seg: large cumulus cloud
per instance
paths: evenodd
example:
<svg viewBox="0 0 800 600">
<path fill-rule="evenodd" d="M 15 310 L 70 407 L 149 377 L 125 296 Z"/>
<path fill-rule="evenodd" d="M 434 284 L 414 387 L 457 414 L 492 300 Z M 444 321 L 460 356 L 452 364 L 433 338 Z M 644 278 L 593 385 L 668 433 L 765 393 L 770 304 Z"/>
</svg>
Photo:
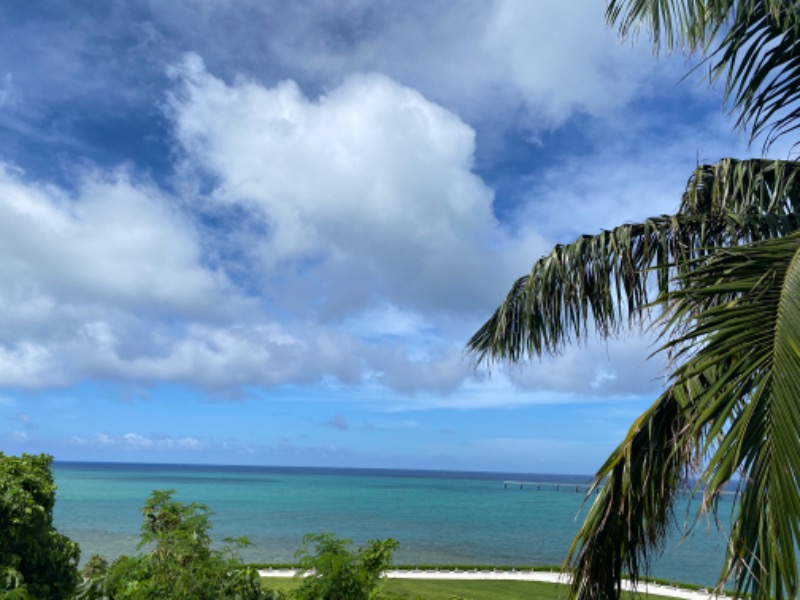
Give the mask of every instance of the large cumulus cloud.
<svg viewBox="0 0 800 600">
<path fill-rule="evenodd" d="M 191 163 L 205 170 L 217 182 L 210 199 L 217 203 L 245 205 L 263 218 L 264 228 L 252 241 L 253 268 L 263 273 L 263 286 L 270 291 L 277 272 L 281 296 L 290 298 L 292 305 L 338 315 L 382 298 L 416 309 L 457 310 L 481 306 L 510 273 L 488 258 L 505 239 L 492 214 L 493 192 L 471 171 L 474 148 L 474 131 L 445 109 L 428 101 L 417 92 L 379 75 L 356 75 L 317 99 L 307 99 L 293 82 L 284 82 L 271 89 L 243 79 L 230 86 L 206 72 L 198 56 L 191 56 L 173 71 L 181 83 L 171 102 L 178 140 Z M 297 295 L 311 296 L 309 286 L 316 278 L 326 289 L 323 295 L 304 300 Z"/>
<path fill-rule="evenodd" d="M 599 21 L 583 31 L 584 13 L 508 1 L 443 9 L 458 12 L 462 31 L 437 29 L 432 39 L 407 47 L 412 24 L 420 22 L 426 10 L 420 5 L 392 20 L 371 20 L 369 6 L 354 1 L 349 10 L 364 17 L 365 29 L 347 41 L 338 63 L 336 47 L 327 56 L 303 45 L 312 38 L 297 37 L 296 54 L 320 61 L 312 84 L 258 78 L 255 64 L 236 74 L 209 48 L 224 77 L 208 70 L 199 54 L 189 53 L 169 67 L 167 99 L 153 102 L 167 126 L 172 159 L 169 191 L 137 173 L 135 167 L 73 171 L 69 186 L 43 185 L 6 166 L 0 176 L 4 196 L 0 269 L 8 283 L 0 292 L 4 328 L 0 336 L 0 386 L 23 387 L 66 385 L 88 378 L 145 382 L 175 382 L 223 390 L 331 381 L 387 387 L 402 394 L 454 392 L 474 377 L 462 353 L 462 344 L 502 297 L 503 290 L 552 244 L 551 235 L 574 229 L 577 224 L 545 207 L 558 205 L 541 186 L 522 191 L 513 233 L 495 219 L 493 190 L 475 173 L 476 131 L 462 115 L 487 114 L 495 90 L 503 90 L 496 111 L 515 110 L 504 101 L 525 105 L 531 127 L 555 127 L 577 111 L 599 116 L 622 105 L 638 91 L 639 59 L 611 45 Z M 568 163 L 537 178 L 539 183 L 558 182 L 563 198 L 611 193 L 615 213 L 637 190 L 609 190 L 594 179 L 598 172 L 582 173 Z M 574 49 L 560 53 L 557 69 L 547 57 L 549 46 L 568 42 L 528 35 L 526 27 L 564 18 L 574 20 L 593 50 L 583 55 Z M 594 354 L 591 365 L 561 362 L 562 377 L 510 377 L 520 388 L 577 389 L 570 373 L 601 372 Z M 414 71 L 420 53 L 434 54 L 443 49 L 451 66 L 473 61 L 470 80 L 457 70 L 425 80 L 437 69 Z M 191 2 L 166 10 L 154 8 L 148 35 L 157 39 Z M 562 86 L 573 62 L 590 75 Z M 603 175 L 625 177 L 624 171 L 608 160 Z M 289 23 L 310 25 L 335 9 Z M 216 10 L 210 5 L 193 18 L 211 19 Z M 273 48 L 285 67 L 292 62 L 280 53 L 281 35 Z M 338 29 L 328 21 L 319 30 L 329 37 Z M 459 102 L 469 96 L 479 99 L 480 109 Z"/>
<path fill-rule="evenodd" d="M 175 194 L 167 192 L 127 169 L 83 171 L 73 191 L 32 181 L 8 166 L 0 172 L 0 192 L 4 194 L 0 270 L 7 284 L 0 294 L 4 325 L 0 338 L 0 385 L 26 387 L 68 385 L 86 378 L 146 382 L 177 382 L 217 389 L 311 383 L 329 379 L 347 383 L 370 382 L 409 394 L 421 389 L 451 392 L 472 375 L 460 352 L 465 334 L 522 265 L 517 249 L 542 243 L 536 235 L 511 240 L 492 215 L 493 192 L 473 173 L 474 132 L 457 117 L 414 91 L 380 75 L 357 75 L 316 98 L 309 98 L 291 81 L 268 87 L 244 78 L 228 83 L 208 73 L 199 57 L 191 55 L 170 70 L 175 83 L 165 111 L 173 126 L 176 155 L 180 157 Z"/>
</svg>

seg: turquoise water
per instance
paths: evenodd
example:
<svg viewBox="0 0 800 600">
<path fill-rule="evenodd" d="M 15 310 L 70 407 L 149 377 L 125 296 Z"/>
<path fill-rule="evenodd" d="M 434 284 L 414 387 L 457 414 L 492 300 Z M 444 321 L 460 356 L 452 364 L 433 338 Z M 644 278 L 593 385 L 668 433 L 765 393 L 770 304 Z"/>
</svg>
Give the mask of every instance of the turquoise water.
<svg viewBox="0 0 800 600">
<path fill-rule="evenodd" d="M 556 565 L 562 562 L 586 509 L 580 510 L 584 495 L 564 485 L 561 490 L 505 487 L 504 480 L 586 483 L 590 477 L 524 474 L 436 472 L 416 471 L 153 465 L 56 462 L 53 469 L 58 487 L 55 520 L 58 529 L 80 544 L 84 559 L 96 553 L 109 557 L 135 553 L 141 521 L 140 507 L 153 489 L 176 489 L 175 499 L 186 503 L 195 501 L 207 504 L 215 513 L 212 519 L 214 539 L 247 535 L 255 545 L 242 555 L 245 560 L 261 562 L 291 562 L 304 533 L 328 531 L 362 544 L 372 538 L 394 538 L 402 543 L 395 556 L 398 564 Z M 713 528 L 702 527 L 688 540 L 670 540 L 662 558 L 655 563 L 652 576 L 705 585 L 714 583 L 723 561 L 724 538 Z"/>
</svg>

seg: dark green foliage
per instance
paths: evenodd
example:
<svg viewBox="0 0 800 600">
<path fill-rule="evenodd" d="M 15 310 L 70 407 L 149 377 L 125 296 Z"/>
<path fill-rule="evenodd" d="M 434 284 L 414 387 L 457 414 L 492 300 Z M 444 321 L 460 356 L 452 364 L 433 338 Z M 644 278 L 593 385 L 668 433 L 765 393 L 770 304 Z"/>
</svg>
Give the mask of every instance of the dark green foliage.
<svg viewBox="0 0 800 600">
<path fill-rule="evenodd" d="M 246 538 L 225 539 L 226 546 L 220 550 L 212 549 L 209 532 L 211 512 L 206 505 L 197 503 L 183 504 L 172 499 L 173 490 L 153 491 L 143 507 L 143 520 L 139 548 L 148 551 L 135 557 L 122 556 L 109 567 L 103 557 L 93 556 L 83 569 L 84 580 L 77 595 L 77 600 L 206 600 L 221 599 L 244 600 L 369 600 L 378 598 L 383 573 L 391 564 L 393 551 L 399 544 L 393 540 L 371 540 L 366 547 L 355 552 L 350 550 L 350 540 L 340 540 L 329 534 L 309 534 L 303 538 L 303 549 L 298 552 L 300 567 L 308 575 L 297 590 L 290 593 L 265 589 L 256 568 L 241 564 L 235 551 L 250 544 Z"/>
<path fill-rule="evenodd" d="M 70 596 L 79 580 L 78 574 L 79 548 L 76 544 L 56 531 L 51 522 L 56 490 L 51 471 L 52 456 L 23 454 L 20 458 L 0 454 L 0 598 L 6 599 L 31 597 L 39 600 L 62 599 Z"/>
<path fill-rule="evenodd" d="M 103 575 L 107 572 L 109 565 L 108 561 L 102 556 L 95 554 L 90 557 L 90 558 L 81 570 L 81 576 L 85 579 L 92 579 Z"/>
<path fill-rule="evenodd" d="M 297 552 L 302 571 L 298 576 L 304 576 L 303 584 L 292 596 L 300 600 L 367 600 L 379 597 L 383 572 L 392 564 L 392 556 L 399 543 L 391 538 L 386 540 L 370 540 L 365 548 L 360 548 L 355 552 L 351 551 L 351 540 L 339 539 L 329 533 L 307 534 L 303 539 L 303 548 Z"/>
<path fill-rule="evenodd" d="M 173 490 L 153 491 L 142 510 L 144 516 L 139 548 L 148 548 L 149 552 L 133 557 L 120 557 L 105 572 L 84 582 L 78 599 L 123 599 L 152 600 L 166 598 L 178 600 L 209 600 L 226 598 L 241 600 L 256 600 L 272 598 L 262 587 L 258 572 L 241 564 L 235 550 L 250 544 L 246 538 L 225 541 L 227 545 L 221 550 L 212 549 L 209 532 L 211 511 L 205 505 L 197 503 L 183 504 L 172 499 Z M 95 566 L 101 567 L 98 560 Z"/>
</svg>

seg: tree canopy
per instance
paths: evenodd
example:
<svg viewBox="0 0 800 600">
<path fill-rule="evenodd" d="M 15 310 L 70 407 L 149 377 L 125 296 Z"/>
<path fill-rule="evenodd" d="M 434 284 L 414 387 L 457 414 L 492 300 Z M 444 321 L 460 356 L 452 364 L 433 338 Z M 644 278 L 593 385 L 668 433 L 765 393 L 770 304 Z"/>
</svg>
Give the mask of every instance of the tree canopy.
<svg viewBox="0 0 800 600">
<path fill-rule="evenodd" d="M 19 457 L 5 455 L 0 452 L 0 551 L 0 598 L 28 598 L 61 600 L 71 595 L 79 580 L 77 567 L 80 555 L 78 545 L 57 531 L 53 525 L 53 512 L 56 488 L 51 471 L 52 457 L 48 455 L 23 455 Z"/>
<path fill-rule="evenodd" d="M 221 549 L 212 548 L 210 517 L 212 513 L 206 505 L 194 502 L 186 504 L 173 500 L 173 490 L 155 490 L 142 507 L 143 520 L 139 548 L 147 551 L 134 557 L 121 556 L 109 566 L 101 557 L 93 557 L 84 569 L 86 578 L 77 597 L 84 600 L 99 599 L 143 599 L 163 598 L 193 600 L 215 600 L 225 598 L 240 600 L 265 600 L 272 597 L 262 586 L 257 570 L 241 564 L 235 550 L 249 544 L 246 538 L 223 540 L 227 545 Z"/>
</svg>

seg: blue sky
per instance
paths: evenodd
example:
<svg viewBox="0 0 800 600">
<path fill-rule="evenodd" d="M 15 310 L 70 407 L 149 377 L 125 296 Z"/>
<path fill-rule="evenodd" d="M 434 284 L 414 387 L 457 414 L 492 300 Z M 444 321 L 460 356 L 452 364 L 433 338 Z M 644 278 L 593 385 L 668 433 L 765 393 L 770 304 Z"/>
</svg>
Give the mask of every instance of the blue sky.
<svg viewBox="0 0 800 600">
<path fill-rule="evenodd" d="M 681 81 L 690 65 L 682 55 L 653 58 L 647 38 L 623 42 L 605 26 L 602 3 L 592 1 L 496 0 L 401 2 L 356 0 L 289 3 L 254 0 L 74 0 L 55 3 L 36 1 L 0 4 L 0 410 L 1 452 L 49 452 L 58 459 L 241 464 L 378 467 L 592 473 L 658 393 L 665 366 L 648 335 L 638 332 L 565 350 L 564 355 L 515 368 L 473 369 L 463 345 L 502 299 L 512 282 L 554 244 L 651 215 L 673 212 L 694 164 L 755 153 L 734 130 L 717 90 L 709 90 L 698 75 Z"/>
</svg>

